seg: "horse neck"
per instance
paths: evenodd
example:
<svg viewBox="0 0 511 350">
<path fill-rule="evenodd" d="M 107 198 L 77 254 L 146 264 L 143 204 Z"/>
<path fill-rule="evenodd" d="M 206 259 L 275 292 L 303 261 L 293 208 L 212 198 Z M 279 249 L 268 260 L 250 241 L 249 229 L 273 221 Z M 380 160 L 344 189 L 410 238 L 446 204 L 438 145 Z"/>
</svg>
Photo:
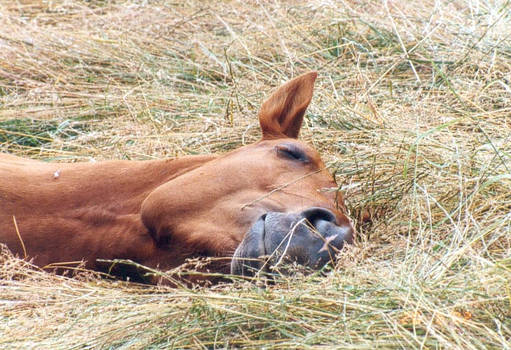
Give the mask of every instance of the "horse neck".
<svg viewBox="0 0 511 350">
<path fill-rule="evenodd" d="M 190 156 L 180 158 L 160 160 L 142 161 L 109 161 L 93 163 L 45 163 L 35 162 L 15 164 L 6 174 L 8 181 L 0 185 L 0 204 L 7 206 L 6 210 L 13 213 L 24 214 L 28 216 L 41 215 L 45 213 L 66 213 L 82 209 L 98 209 L 117 215 L 137 213 L 141 203 L 149 193 L 162 184 L 200 166 L 206 162 L 214 158 L 214 156 Z"/>
<path fill-rule="evenodd" d="M 75 163 L 71 164 L 12 161 L 12 167 L 5 171 L 6 181 L 0 185 L 0 241 L 7 244 L 14 252 L 21 254 L 18 235 L 13 224 L 15 220 L 24 239 L 33 244 L 26 244 L 29 256 L 34 257 L 37 264 L 42 266 L 55 261 L 70 261 L 86 259 L 93 268 L 96 257 L 107 258 L 124 257 L 143 262 L 155 249 L 153 241 L 141 221 L 139 211 L 142 202 L 149 193 L 162 184 L 198 167 L 214 158 L 214 156 L 193 156 L 173 159 L 148 161 L 112 161 L 92 163 Z M 54 247 L 66 247 L 65 251 L 55 251 Z"/>
<path fill-rule="evenodd" d="M 97 204 L 117 207 L 121 213 L 133 213 L 133 210 L 139 210 L 141 203 L 149 193 L 159 186 L 206 163 L 215 157 L 207 154 L 206 156 L 190 156 L 179 158 L 145 161 L 110 161 L 84 165 L 74 168 L 69 166 L 69 192 L 77 195 L 85 206 Z M 65 181 L 66 172 L 62 170 L 60 177 Z"/>
</svg>

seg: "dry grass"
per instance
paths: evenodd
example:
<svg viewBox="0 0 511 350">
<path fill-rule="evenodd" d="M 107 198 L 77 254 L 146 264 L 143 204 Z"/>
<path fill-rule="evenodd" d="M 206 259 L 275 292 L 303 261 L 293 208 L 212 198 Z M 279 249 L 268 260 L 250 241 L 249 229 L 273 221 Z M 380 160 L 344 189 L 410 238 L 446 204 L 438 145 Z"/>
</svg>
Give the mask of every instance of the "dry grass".
<svg viewBox="0 0 511 350">
<path fill-rule="evenodd" d="M 353 216 L 372 215 L 372 225 L 359 226 L 358 244 L 343 252 L 338 268 L 326 277 L 316 275 L 287 278 L 265 288 L 241 282 L 207 289 L 170 289 L 106 281 L 87 274 L 75 279 L 43 273 L 3 251 L 0 272 L 0 348 L 44 349 L 97 348 L 307 348 L 311 347 L 368 348 L 511 348 L 511 2 L 503 0 L 407 1 L 295 1 L 277 2 L 255 1 L 160 1 L 0 0 L 0 150 L 46 160 L 138 159 L 224 151 L 258 139 L 256 111 L 267 91 L 293 76 L 312 69 L 320 73 L 313 102 L 308 112 L 303 137 L 318 148 L 336 173 Z"/>
</svg>

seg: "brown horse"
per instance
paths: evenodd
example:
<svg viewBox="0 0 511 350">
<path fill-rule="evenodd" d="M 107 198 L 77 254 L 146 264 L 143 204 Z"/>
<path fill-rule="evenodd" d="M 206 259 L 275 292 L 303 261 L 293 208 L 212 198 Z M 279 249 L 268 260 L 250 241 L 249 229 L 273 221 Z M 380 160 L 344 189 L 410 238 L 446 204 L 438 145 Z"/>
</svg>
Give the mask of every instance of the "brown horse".
<svg viewBox="0 0 511 350">
<path fill-rule="evenodd" d="M 263 104 L 259 114 L 262 137 L 260 141 L 221 155 L 204 155 L 152 161 L 110 161 L 94 163 L 47 163 L 0 154 L 0 243 L 5 243 L 15 254 L 32 260 L 37 265 L 44 267 L 54 263 L 84 261 L 88 268 L 103 269 L 97 259 L 129 259 L 144 265 L 165 270 L 176 267 L 193 257 L 229 257 L 229 262 L 211 269 L 241 275 L 251 275 L 268 267 L 270 259 L 257 259 L 264 256 L 281 261 L 283 257 L 313 268 L 321 267 L 332 259 L 345 242 L 352 242 L 354 229 L 346 215 L 342 197 L 339 193 L 324 190 L 336 186 L 316 150 L 297 139 L 305 112 L 311 100 L 316 73 L 308 73 L 289 81 L 274 92 Z"/>
</svg>

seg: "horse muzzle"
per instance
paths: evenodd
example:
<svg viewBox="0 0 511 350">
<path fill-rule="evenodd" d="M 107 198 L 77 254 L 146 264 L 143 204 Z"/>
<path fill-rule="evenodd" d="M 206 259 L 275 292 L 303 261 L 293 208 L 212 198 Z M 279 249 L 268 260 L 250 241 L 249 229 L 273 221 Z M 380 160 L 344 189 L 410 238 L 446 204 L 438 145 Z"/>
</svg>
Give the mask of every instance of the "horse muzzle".
<svg viewBox="0 0 511 350">
<path fill-rule="evenodd" d="M 252 276 L 259 272 L 268 273 L 286 263 L 296 263 L 312 270 L 320 269 L 329 262 L 334 262 L 337 253 L 347 243 L 352 243 L 354 232 L 352 224 L 337 225 L 336 216 L 329 210 L 317 207 L 313 207 L 299 213 L 268 212 L 260 217 L 252 226 L 236 250 L 231 263 L 231 274 L 246 276 Z"/>
</svg>

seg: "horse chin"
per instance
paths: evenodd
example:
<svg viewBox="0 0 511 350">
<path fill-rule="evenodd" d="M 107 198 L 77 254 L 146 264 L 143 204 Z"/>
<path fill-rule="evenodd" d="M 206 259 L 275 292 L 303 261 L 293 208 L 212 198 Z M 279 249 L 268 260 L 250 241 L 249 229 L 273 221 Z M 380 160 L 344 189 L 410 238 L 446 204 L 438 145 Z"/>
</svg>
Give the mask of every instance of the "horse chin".
<svg viewBox="0 0 511 350">
<path fill-rule="evenodd" d="M 276 270 L 285 271 L 279 268 L 286 263 L 295 263 L 309 269 L 316 270 L 321 268 L 326 264 L 335 260 L 336 253 L 347 243 L 352 243 L 353 227 L 349 226 L 340 226 L 335 223 L 335 217 L 327 210 L 320 208 L 312 208 L 299 213 L 292 213 L 270 212 L 259 217 L 249 230 L 235 252 L 231 264 L 231 275 L 253 276 L 259 272 L 268 273 Z"/>
<path fill-rule="evenodd" d="M 252 276 L 262 268 L 261 257 L 266 255 L 265 244 L 264 246 L 265 238 L 265 220 L 267 213 L 258 218 L 245 235 L 242 241 L 236 249 L 231 262 L 231 274 L 235 275 Z"/>
</svg>

